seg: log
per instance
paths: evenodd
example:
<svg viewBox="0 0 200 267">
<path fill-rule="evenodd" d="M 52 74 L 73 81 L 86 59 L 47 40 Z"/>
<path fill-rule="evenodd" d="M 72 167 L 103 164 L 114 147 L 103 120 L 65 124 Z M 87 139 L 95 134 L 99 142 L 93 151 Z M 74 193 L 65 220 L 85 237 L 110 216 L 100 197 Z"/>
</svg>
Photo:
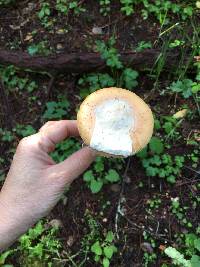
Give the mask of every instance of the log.
<svg viewBox="0 0 200 267">
<path fill-rule="evenodd" d="M 69 73 L 77 73 L 90 72 L 96 70 L 103 70 L 106 66 L 106 62 L 101 58 L 100 54 L 96 53 L 75 53 L 65 54 L 67 53 L 44 56 L 30 56 L 28 53 L 19 51 L 8 51 L 0 49 L 0 65 L 7 65 L 11 64 L 17 66 L 15 67 L 40 71 L 46 71 L 50 72 L 53 71 Z M 126 66 L 133 67 L 139 70 L 143 70 L 147 68 L 152 68 L 160 54 L 160 51 L 156 49 L 150 49 L 140 52 L 122 52 L 120 57 L 122 62 Z M 164 68 L 168 70 L 171 69 L 177 65 L 179 60 L 179 53 L 168 52 L 165 59 L 166 60 Z"/>
</svg>

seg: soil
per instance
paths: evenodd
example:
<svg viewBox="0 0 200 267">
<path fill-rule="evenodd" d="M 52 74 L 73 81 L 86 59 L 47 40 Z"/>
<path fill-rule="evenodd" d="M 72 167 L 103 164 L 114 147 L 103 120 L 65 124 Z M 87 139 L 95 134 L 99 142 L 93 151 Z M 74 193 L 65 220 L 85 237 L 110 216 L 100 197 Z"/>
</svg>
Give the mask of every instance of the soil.
<svg viewBox="0 0 200 267">
<path fill-rule="evenodd" d="M 109 184 L 98 194 L 94 196 L 86 186 L 81 177 L 74 182 L 66 194 L 67 203 L 60 201 L 50 214 L 47 219 L 60 219 L 63 225 L 59 235 L 63 242 L 65 249 L 74 253 L 80 250 L 80 243 L 88 228 L 84 216 L 86 209 L 99 221 L 102 229 L 116 229 L 116 215 L 119 201 L 122 197 L 126 200 L 124 204 L 124 216 L 119 215 L 117 223 L 119 238 L 116 243 L 119 252 L 112 262 L 111 267 L 137 267 L 142 266 L 142 259 L 144 251 L 142 247 L 144 230 L 157 241 L 157 245 L 154 250 L 158 258 L 152 266 L 160 266 L 164 263 L 170 263 L 169 259 L 163 256 L 159 246 L 174 245 L 174 235 L 188 230 L 177 221 L 176 217 L 170 213 L 171 198 L 178 197 L 183 205 L 192 206 L 191 195 L 197 196 L 198 192 L 195 186 L 198 175 L 195 171 L 190 170 L 191 162 L 187 162 L 175 185 L 171 186 L 165 180 L 147 177 L 139 160 L 136 156 L 126 160 L 127 169 L 121 170 L 122 184 L 113 191 Z M 120 52 L 134 50 L 140 41 L 151 41 L 154 47 L 159 47 L 157 41 L 160 27 L 155 18 L 151 17 L 144 22 L 138 10 L 129 18 L 123 16 L 118 7 L 118 3 L 112 6 L 110 17 L 104 17 L 99 14 L 99 6 L 96 1 L 83 1 L 87 11 L 78 17 L 71 14 L 63 18 L 58 15 L 56 10 L 52 10 L 51 19 L 57 18 L 53 30 L 49 31 L 40 25 L 37 15 L 39 5 L 38 1 L 17 1 L 17 6 L 0 9 L 0 48 L 9 50 L 26 51 L 30 44 L 47 40 L 52 53 L 69 52 L 86 52 L 95 51 L 95 41 L 100 39 L 106 41 L 114 34 L 117 38 L 117 46 Z M 14 91 L 8 95 L 9 108 L 1 96 L 0 103 L 0 127 L 9 129 L 19 124 L 31 124 L 38 130 L 44 122 L 42 118 L 46 102 L 57 99 L 58 94 L 65 95 L 72 105 L 67 119 L 76 117 L 76 109 L 80 103 L 79 90 L 77 83 L 79 75 L 71 74 L 56 74 L 49 92 L 47 88 L 51 82 L 51 78 L 46 75 L 35 73 L 30 73 L 31 78 L 37 81 L 39 89 L 33 93 Z M 134 91 L 146 100 L 158 117 L 175 113 L 181 105 L 186 102 L 179 98 L 160 96 L 159 92 L 155 90 L 152 95 L 153 79 L 145 72 L 140 75 L 139 86 Z M 172 155 L 190 154 L 193 150 L 193 146 L 186 145 L 186 140 L 192 131 L 200 129 L 200 121 L 196 118 L 182 124 L 181 132 L 183 137 L 170 148 L 168 153 Z M 6 172 L 9 168 L 13 153 L 10 149 L 17 146 L 18 139 L 14 144 L 4 143 L 0 145 L 0 155 L 7 160 L 0 168 Z M 161 206 L 150 216 L 147 212 L 147 201 L 154 196 L 158 196 L 161 200 Z M 200 213 L 193 209 L 188 209 L 187 216 L 193 224 L 193 229 L 198 226 L 200 219 Z M 169 75 L 162 74 L 159 81 L 159 88 L 165 88 L 169 83 Z M 100 35 L 92 34 L 93 26 L 102 28 L 104 34 Z M 110 205 L 101 213 L 102 202 L 110 201 Z M 85 266 L 100 266 L 89 259 Z M 192 109 L 196 109 L 196 105 L 188 99 L 187 104 Z M 30 40 L 26 38 L 33 30 L 36 32 Z M 18 267 L 18 259 L 14 257 L 12 264 Z M 30 96 L 37 96 L 37 101 L 30 101 Z M 60 29 L 68 28 L 68 33 L 61 33 Z M 73 244 L 69 245 L 69 237 L 73 238 Z M 26 10 L 30 2 L 33 8 Z M 19 75 L 26 75 L 22 70 Z M 143 187 L 138 186 L 142 181 Z M 60 266 L 71 266 L 64 264 Z"/>
</svg>

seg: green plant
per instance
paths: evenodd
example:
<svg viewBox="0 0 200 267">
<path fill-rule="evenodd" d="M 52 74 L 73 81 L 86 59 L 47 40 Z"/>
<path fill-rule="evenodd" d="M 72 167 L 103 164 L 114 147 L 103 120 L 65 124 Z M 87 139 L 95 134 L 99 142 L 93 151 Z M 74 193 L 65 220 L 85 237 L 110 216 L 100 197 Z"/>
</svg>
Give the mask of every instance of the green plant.
<svg viewBox="0 0 200 267">
<path fill-rule="evenodd" d="M 168 47 L 172 48 L 179 47 L 179 46 L 183 46 L 185 43 L 185 41 L 183 40 L 176 39 L 168 45 L 170 46 Z"/>
<path fill-rule="evenodd" d="M 80 143 L 76 140 L 72 138 L 70 139 L 68 139 L 62 142 L 57 145 L 55 151 L 51 153 L 51 155 L 55 162 L 59 163 L 60 162 L 61 162 L 76 151 L 80 149 Z"/>
<path fill-rule="evenodd" d="M 121 5 L 122 3 L 121 11 L 125 13 L 127 17 L 128 16 L 129 16 L 134 13 L 134 9 L 133 5 L 136 4 L 134 3 L 139 1 L 129 0 L 120 0 Z"/>
<path fill-rule="evenodd" d="M 109 74 L 105 73 L 90 73 L 92 74 L 85 75 L 81 78 L 79 79 L 78 83 L 81 88 L 80 89 L 80 94 L 81 98 L 84 98 L 91 93 L 101 88 L 111 87 L 115 85 L 115 81 Z"/>
<path fill-rule="evenodd" d="M 167 247 L 164 251 L 166 255 L 172 259 L 173 264 L 182 267 L 199 267 L 200 265 L 200 256 L 198 255 L 200 251 L 200 238 L 196 235 L 192 233 L 188 233 L 190 234 L 185 234 L 184 243 L 184 248 L 183 250 L 182 248 L 180 253 L 176 248 L 171 247 Z M 191 259 L 186 259 L 189 257 Z"/>
<path fill-rule="evenodd" d="M 196 94 L 200 91 L 200 84 L 196 82 L 194 82 L 190 79 L 182 79 L 184 80 L 180 81 L 173 82 L 169 88 L 172 92 L 179 93 L 186 99 L 190 97 L 195 95 Z"/>
<path fill-rule="evenodd" d="M 174 248 L 173 247 L 169 247 L 165 249 L 165 254 L 171 258 L 172 258 L 173 262 L 173 264 L 178 265 L 184 267 L 191 267 L 190 261 L 185 259 L 183 255 Z"/>
<path fill-rule="evenodd" d="M 38 16 L 40 19 L 44 19 L 48 17 L 48 15 L 49 17 L 51 13 L 50 4 L 47 2 L 42 2 L 41 4 L 41 8 L 38 14 Z"/>
<path fill-rule="evenodd" d="M 118 84 L 120 87 L 124 87 L 130 90 L 131 90 L 137 86 L 138 85 L 137 78 L 139 75 L 140 74 L 136 71 L 130 68 L 125 68 L 122 72 L 120 77 L 119 80 Z"/>
<path fill-rule="evenodd" d="M 173 200 L 172 198 L 171 206 L 171 210 L 172 212 L 177 218 L 180 222 L 182 224 L 190 228 L 192 227 L 192 226 L 191 222 L 188 221 L 186 217 L 186 211 L 190 208 L 186 207 L 181 207 L 180 203 L 178 198 L 174 198 Z"/>
<path fill-rule="evenodd" d="M 13 4 L 17 1 L 13 0 L 0 0 L 0 6 L 6 6 L 12 4 Z"/>
<path fill-rule="evenodd" d="M 173 14 L 178 15 L 184 20 L 191 17 L 193 13 L 194 7 L 191 5 L 185 5 L 187 6 L 177 3 L 178 2 L 168 1 L 157 0 L 153 2 L 152 2 L 148 0 L 142 0 L 144 7 L 144 8 L 142 11 L 143 18 L 146 19 L 148 18 L 149 14 L 150 13 L 154 14 L 157 19 L 160 23 L 161 24 L 165 24 L 169 23 L 169 19 Z M 169 17 L 167 18 L 168 13 L 171 13 Z"/>
<path fill-rule="evenodd" d="M 95 262 L 97 262 L 101 263 L 103 267 L 109 267 L 110 265 L 110 260 L 112 259 L 113 255 L 113 254 L 117 252 L 117 247 L 113 244 L 114 240 L 114 235 L 112 231 L 109 231 L 106 235 L 104 240 L 97 240 L 91 247 L 91 252 L 95 255 L 94 258 Z"/>
<path fill-rule="evenodd" d="M 174 184 L 176 181 L 176 176 L 179 175 L 183 166 L 184 161 L 184 157 L 182 156 L 178 156 L 172 157 L 172 156 L 168 154 L 165 154 L 161 155 L 154 155 L 153 157 L 145 159 L 142 160 L 142 164 L 145 169 L 147 177 L 148 176 L 154 177 L 156 176 L 161 178 L 165 178 L 169 183 Z"/>
<path fill-rule="evenodd" d="M 114 46 L 116 43 L 116 41 L 114 37 L 111 37 L 108 41 L 107 43 L 106 43 L 102 41 L 97 40 L 96 43 L 96 47 L 97 51 L 101 54 L 101 56 L 105 61 L 106 59 L 106 63 L 109 67 L 117 69 L 122 69 L 123 67 L 123 66 L 120 60 L 120 56 L 116 48 L 114 48 Z"/>
<path fill-rule="evenodd" d="M 147 201 L 148 207 L 147 209 L 146 209 L 149 214 L 152 214 L 152 211 L 159 208 L 161 204 L 161 199 L 156 197 L 155 195 L 153 198 L 154 199 L 150 199 Z"/>
<path fill-rule="evenodd" d="M 138 72 L 130 68 L 126 68 L 122 70 L 121 75 L 117 78 L 115 78 L 110 75 L 106 73 L 93 73 L 86 75 L 79 79 L 78 83 L 80 87 L 80 94 L 81 98 L 84 98 L 95 91 L 102 88 L 108 88 L 117 85 L 117 86 L 126 88 L 130 90 L 131 90 L 138 85 L 137 78 L 139 74 L 138 73 Z"/>
<path fill-rule="evenodd" d="M 48 229 L 45 229 L 45 225 L 41 220 L 35 227 L 29 230 L 27 234 L 23 235 L 19 240 L 19 244 L 18 249 L 23 257 L 21 259 L 24 265 L 22 266 L 29 266 L 34 263 L 39 265 L 40 262 L 45 263 L 43 262 L 47 262 L 49 267 L 54 265 L 48 261 L 49 258 L 54 256 L 59 257 L 59 252 L 62 246 L 58 239 L 56 239 L 56 235 L 58 230 L 56 227 Z"/>
<path fill-rule="evenodd" d="M 141 8 L 141 12 L 143 17 L 143 19 L 147 19 L 149 16 L 149 14 L 153 14 L 157 19 L 160 23 L 161 25 L 169 23 L 170 19 L 168 19 L 174 15 L 177 15 L 181 17 L 182 20 L 190 19 L 194 12 L 194 5 L 186 4 L 186 5 L 181 3 L 170 1 L 166 1 L 158 0 L 154 1 L 146 0 L 120 0 L 121 6 L 122 4 L 121 11 L 127 15 L 128 16 L 132 15 L 134 12 L 136 5 L 141 4 L 143 5 L 143 8 Z"/>
<path fill-rule="evenodd" d="M 20 125 L 18 124 L 14 130 L 20 137 L 26 137 L 36 133 L 36 130 L 30 125 Z"/>
<path fill-rule="evenodd" d="M 145 168 L 146 174 L 147 176 L 165 178 L 168 182 L 172 184 L 176 182 L 176 176 L 180 174 L 185 160 L 184 156 L 178 156 L 178 155 L 173 157 L 167 153 L 163 154 L 164 150 L 164 146 L 161 140 L 157 137 L 152 137 L 152 138 L 148 146 L 137 154 L 138 157 L 141 158 L 143 167 Z"/>
<path fill-rule="evenodd" d="M 86 172 L 85 173 L 83 177 L 84 180 L 87 184 L 90 189 L 91 189 L 92 193 L 98 193 L 101 189 L 104 184 L 113 183 L 118 182 L 120 179 L 120 177 L 117 171 L 113 169 L 111 169 L 105 174 L 102 172 L 104 168 L 104 166 L 100 164 L 99 163 L 97 159 L 97 163 L 94 168 L 95 168 L 96 174 L 93 169 Z"/>
<path fill-rule="evenodd" d="M 156 262 L 155 261 L 157 257 L 156 253 L 153 252 L 153 250 L 155 247 L 156 246 L 155 241 L 145 230 L 143 233 L 143 237 L 145 241 L 147 241 L 152 250 L 152 252 L 148 251 L 150 252 L 144 252 L 143 257 L 143 266 L 146 267 L 147 267 L 152 264 Z"/>
<path fill-rule="evenodd" d="M 47 264 L 45 265 L 50 267 L 54 265 L 49 259 L 53 257 L 60 257 L 60 250 L 62 246 L 60 242 L 56 237 L 57 236 L 58 228 L 55 227 L 51 228 L 45 226 L 45 222 L 39 221 L 34 228 L 32 228 L 18 240 L 18 244 L 15 249 L 7 251 L 0 255 L 0 264 L 5 264 L 9 260 L 9 256 L 15 253 L 19 255 L 20 266 L 45 266 L 40 264 Z M 2 265 L 5 267 L 8 265 Z"/>
<path fill-rule="evenodd" d="M 183 120 L 184 119 L 177 119 L 172 116 L 163 116 L 162 119 L 162 124 L 161 128 L 164 129 L 165 134 L 165 139 L 166 141 L 170 140 L 175 141 L 179 140 L 181 137 L 180 132 L 178 130 Z"/>
<path fill-rule="evenodd" d="M 138 45 L 135 50 L 138 52 L 142 52 L 143 50 L 152 48 L 152 43 L 150 41 L 146 42 L 147 41 L 142 41 L 138 43 Z"/>
<path fill-rule="evenodd" d="M 43 115 L 43 118 L 46 119 L 60 119 L 64 116 L 67 115 L 67 111 L 69 110 L 70 104 L 68 100 L 60 96 L 57 102 L 53 101 L 49 102 L 46 103 L 46 110 Z"/>
<path fill-rule="evenodd" d="M 101 0 L 99 1 L 100 5 L 100 12 L 103 16 L 107 16 L 109 13 L 111 9 L 110 7 L 111 1 L 109 0 Z"/>
<path fill-rule="evenodd" d="M 31 45 L 27 48 L 28 52 L 31 56 L 38 55 L 42 55 L 47 56 L 51 53 L 51 49 L 49 48 L 48 47 L 48 42 L 46 41 L 42 41 L 36 44 L 35 43 Z"/>
<path fill-rule="evenodd" d="M 80 13 L 85 11 L 85 9 L 80 5 L 78 1 L 59 0 L 56 0 L 56 7 L 57 11 L 66 15 L 67 15 L 70 10 L 72 10 L 76 15 Z"/>
<path fill-rule="evenodd" d="M 34 81 L 30 81 L 29 76 L 25 71 L 20 77 L 19 72 L 19 70 L 12 65 L 8 65 L 10 66 L 1 69 L 0 67 L 0 76 L 2 79 L 3 83 L 4 83 L 6 88 L 10 91 L 18 90 L 22 91 L 26 90 L 30 93 L 37 89 L 38 87 L 37 83 Z"/>
<path fill-rule="evenodd" d="M 194 149 L 192 153 L 186 156 L 192 161 L 192 166 L 193 168 L 197 168 L 198 166 L 199 161 L 200 157 L 200 151 L 196 149 Z"/>
<path fill-rule="evenodd" d="M 12 132 L 8 130 L 0 128 L 0 140 L 3 142 L 12 142 L 15 138 Z"/>
</svg>

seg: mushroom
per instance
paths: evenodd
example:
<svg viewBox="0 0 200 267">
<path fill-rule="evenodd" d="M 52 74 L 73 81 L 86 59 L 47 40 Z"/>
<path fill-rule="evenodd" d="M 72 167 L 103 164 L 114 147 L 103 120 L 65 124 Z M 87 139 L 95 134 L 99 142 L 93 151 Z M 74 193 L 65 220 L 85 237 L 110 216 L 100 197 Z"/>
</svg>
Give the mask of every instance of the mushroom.
<svg viewBox="0 0 200 267">
<path fill-rule="evenodd" d="M 120 88 L 110 87 L 112 88 L 107 88 L 101 89 L 89 95 L 83 102 L 80 107 L 77 118 L 79 133 L 85 144 L 97 151 L 101 155 L 119 157 L 127 157 L 136 153 L 145 147 L 150 140 L 153 132 L 153 124 L 154 126 L 153 116 L 151 110 L 145 102 L 141 98 L 131 91 Z"/>
</svg>

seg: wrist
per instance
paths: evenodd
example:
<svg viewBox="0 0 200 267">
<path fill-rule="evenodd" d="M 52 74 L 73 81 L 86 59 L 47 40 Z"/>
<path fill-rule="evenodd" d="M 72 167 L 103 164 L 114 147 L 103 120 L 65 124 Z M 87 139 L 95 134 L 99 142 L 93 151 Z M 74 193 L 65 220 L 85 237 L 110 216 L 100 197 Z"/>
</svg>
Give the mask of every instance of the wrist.
<svg viewBox="0 0 200 267">
<path fill-rule="evenodd" d="M 19 210 L 13 205 L 13 206 L 8 203 L 4 197 L 3 193 L 0 192 L 0 252 L 5 249 L 17 240 L 22 234 L 26 232 L 26 231 L 29 227 L 28 225 L 24 224 L 23 220 L 20 215 L 21 215 Z"/>
</svg>

